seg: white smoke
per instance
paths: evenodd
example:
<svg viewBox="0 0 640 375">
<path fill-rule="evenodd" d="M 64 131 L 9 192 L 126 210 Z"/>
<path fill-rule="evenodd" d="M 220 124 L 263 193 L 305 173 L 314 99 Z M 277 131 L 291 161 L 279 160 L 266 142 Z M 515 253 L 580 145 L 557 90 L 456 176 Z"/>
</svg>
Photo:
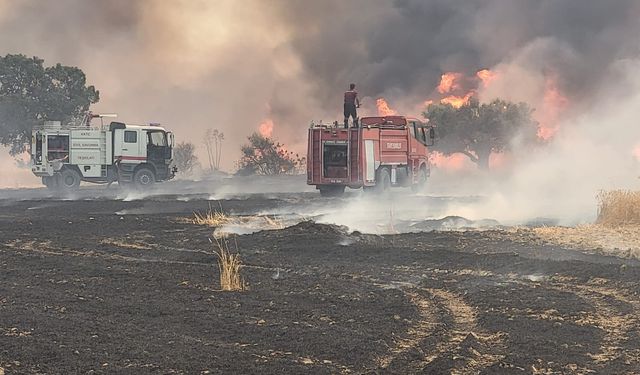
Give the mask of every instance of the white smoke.
<svg viewBox="0 0 640 375">
<path fill-rule="evenodd" d="M 20 155 L 16 158 L 9 155 L 8 149 L 0 147 L 0 166 L 2 166 L 2 170 L 0 180 L 0 188 L 9 188 L 13 189 L 17 188 L 38 187 L 42 185 L 40 179 L 32 174 L 29 164 L 28 155 Z"/>
<path fill-rule="evenodd" d="M 558 125 L 558 133 L 543 147 L 516 152 L 507 175 L 493 175 L 488 178 L 476 180 L 466 192 L 479 192 L 487 198 L 483 203 L 477 205 L 450 207 L 450 213 L 475 219 L 489 217 L 505 222 L 518 223 L 541 217 L 556 219 L 565 225 L 592 221 L 596 214 L 596 195 L 601 190 L 639 188 L 640 164 L 634 155 L 634 149 L 640 140 L 637 109 L 640 104 L 640 80 L 636 73 L 640 67 L 640 60 L 621 60 L 604 73 L 611 85 L 603 85 L 596 96 L 593 107 L 573 114 Z M 535 76 L 529 75 L 516 64 L 501 70 L 516 72 L 523 78 L 518 81 L 538 83 Z M 625 96 L 619 96 L 621 84 L 625 86 Z"/>
</svg>

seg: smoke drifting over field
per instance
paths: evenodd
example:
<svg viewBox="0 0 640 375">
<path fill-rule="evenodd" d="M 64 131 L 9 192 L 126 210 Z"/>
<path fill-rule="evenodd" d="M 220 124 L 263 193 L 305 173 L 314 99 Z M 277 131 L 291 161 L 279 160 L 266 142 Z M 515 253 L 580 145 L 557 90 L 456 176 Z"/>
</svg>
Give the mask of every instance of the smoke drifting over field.
<svg viewBox="0 0 640 375">
<path fill-rule="evenodd" d="M 418 115 L 427 100 L 440 99 L 437 87 L 444 72 L 455 72 L 472 79 L 484 68 L 496 75 L 486 86 L 475 80 L 461 80 L 461 90 L 473 89 L 481 101 L 500 98 L 531 103 L 550 143 L 545 149 L 508 156 L 507 171 L 499 171 L 500 182 L 493 175 L 457 188 L 461 194 L 487 194 L 491 202 L 479 216 L 495 216 L 565 215 L 583 218 L 597 188 L 635 184 L 638 170 L 632 152 L 640 141 L 633 110 L 639 103 L 640 84 L 634 80 L 639 64 L 640 4 L 632 0 L 611 2 L 575 0 L 561 1 L 524 1 L 486 0 L 467 2 L 436 0 L 271 1 L 99 1 L 64 0 L 53 2 L 0 0 L 0 53 L 22 53 L 43 57 L 46 62 L 80 66 L 87 74 L 88 82 L 101 90 L 101 100 L 94 110 L 119 113 L 122 120 L 137 122 L 160 121 L 173 129 L 180 140 L 192 140 L 203 152 L 202 135 L 207 128 L 216 127 L 227 134 L 222 165 L 230 170 L 245 137 L 267 122 L 274 135 L 296 151 L 304 151 L 307 124 L 313 119 L 340 119 L 341 94 L 349 82 L 356 82 L 364 99 L 363 115 L 375 113 L 376 98 L 385 97 L 390 107 L 403 114 Z M 436 189 L 443 174 L 437 171 L 432 179 Z"/>
</svg>

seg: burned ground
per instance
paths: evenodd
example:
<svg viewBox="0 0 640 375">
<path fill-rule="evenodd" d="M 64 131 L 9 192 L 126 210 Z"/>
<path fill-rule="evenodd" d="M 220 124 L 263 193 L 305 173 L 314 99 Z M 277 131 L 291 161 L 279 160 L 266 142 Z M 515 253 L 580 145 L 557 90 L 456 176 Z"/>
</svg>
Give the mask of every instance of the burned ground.
<svg viewBox="0 0 640 375">
<path fill-rule="evenodd" d="M 153 199 L 127 201 L 108 199 L 65 201 L 52 199 L 6 200 L 0 202 L 0 367 L 7 373 L 366 373 L 588 373 L 637 373 L 640 369 L 639 285 L 640 269 L 637 261 L 591 254 L 549 246 L 526 231 L 438 231 L 379 236 L 350 231 L 343 227 L 303 221 L 289 227 L 234 237 L 246 268 L 242 271 L 250 289 L 244 292 L 218 292 L 216 258 L 211 240 L 213 228 L 191 224 L 192 212 L 218 206 L 219 202 L 200 199 L 182 201 L 166 196 Z M 292 202 L 291 197 L 253 195 L 245 199 L 229 199 L 220 204 L 228 214 L 249 215 L 272 210 Z M 319 205 L 328 202 L 311 194 L 305 195 Z"/>
</svg>

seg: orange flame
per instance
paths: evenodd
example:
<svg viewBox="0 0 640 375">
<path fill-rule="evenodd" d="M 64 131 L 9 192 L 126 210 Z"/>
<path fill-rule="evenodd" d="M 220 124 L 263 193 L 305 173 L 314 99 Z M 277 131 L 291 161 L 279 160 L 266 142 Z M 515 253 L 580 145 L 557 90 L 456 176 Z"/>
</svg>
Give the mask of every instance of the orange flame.
<svg viewBox="0 0 640 375">
<path fill-rule="evenodd" d="M 491 71 L 489 69 L 485 69 L 478 71 L 476 75 L 481 81 L 484 88 L 488 87 L 493 80 L 497 77 L 496 73 Z"/>
<path fill-rule="evenodd" d="M 387 102 L 384 98 L 379 98 L 376 100 L 376 104 L 379 116 L 390 116 L 395 115 L 398 113 L 396 111 L 390 108 Z"/>
<path fill-rule="evenodd" d="M 465 169 L 469 169 L 471 163 L 468 158 L 468 157 L 460 153 L 455 153 L 451 155 L 445 155 L 436 151 L 431 152 L 429 157 L 432 164 L 435 168 L 442 169 L 448 171 L 460 171 Z"/>
<path fill-rule="evenodd" d="M 448 93 L 460 87 L 456 81 L 462 76 L 461 73 L 451 72 L 447 72 L 442 74 L 440 83 L 437 88 L 440 93 L 443 94 Z"/>
<path fill-rule="evenodd" d="M 455 108 L 459 108 L 464 105 L 468 103 L 469 99 L 473 96 L 474 92 L 472 91 L 463 96 L 459 96 L 451 95 L 440 100 L 441 104 L 449 104 Z"/>
<path fill-rule="evenodd" d="M 633 148 L 632 154 L 638 162 L 639 160 L 640 162 L 640 143 Z"/>
<path fill-rule="evenodd" d="M 558 123 L 560 119 L 561 112 L 565 110 L 569 103 L 569 101 L 560 91 L 557 85 L 557 80 L 555 76 L 548 76 L 545 82 L 545 90 L 541 110 L 537 114 L 539 125 L 537 134 L 540 139 L 547 140 L 553 137 L 558 132 Z"/>
<path fill-rule="evenodd" d="M 270 138 L 272 136 L 274 127 L 274 123 L 272 119 L 267 119 L 260 123 L 260 124 L 258 128 L 261 135 L 266 138 Z"/>
</svg>

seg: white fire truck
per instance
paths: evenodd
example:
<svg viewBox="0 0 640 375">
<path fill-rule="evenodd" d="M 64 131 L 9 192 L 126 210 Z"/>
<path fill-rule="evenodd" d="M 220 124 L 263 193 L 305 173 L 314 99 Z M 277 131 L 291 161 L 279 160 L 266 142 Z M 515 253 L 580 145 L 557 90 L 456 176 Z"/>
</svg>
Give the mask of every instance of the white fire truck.
<svg viewBox="0 0 640 375">
<path fill-rule="evenodd" d="M 120 122 L 111 122 L 108 126 L 102 122 L 102 118 L 114 116 L 88 114 L 80 125 L 61 126 L 60 122 L 50 121 L 39 127 L 33 129 L 31 150 L 32 172 L 37 176 L 42 177 L 43 184 L 53 190 L 69 191 L 78 189 L 81 181 L 96 183 L 109 183 L 117 182 L 122 185 L 131 185 L 140 189 L 151 187 L 155 182 L 168 180 L 174 177 L 177 170 L 172 164 L 174 140 L 173 134 L 156 124 L 146 125 L 131 125 Z M 100 117 L 101 126 L 91 127 L 91 118 Z"/>
</svg>

